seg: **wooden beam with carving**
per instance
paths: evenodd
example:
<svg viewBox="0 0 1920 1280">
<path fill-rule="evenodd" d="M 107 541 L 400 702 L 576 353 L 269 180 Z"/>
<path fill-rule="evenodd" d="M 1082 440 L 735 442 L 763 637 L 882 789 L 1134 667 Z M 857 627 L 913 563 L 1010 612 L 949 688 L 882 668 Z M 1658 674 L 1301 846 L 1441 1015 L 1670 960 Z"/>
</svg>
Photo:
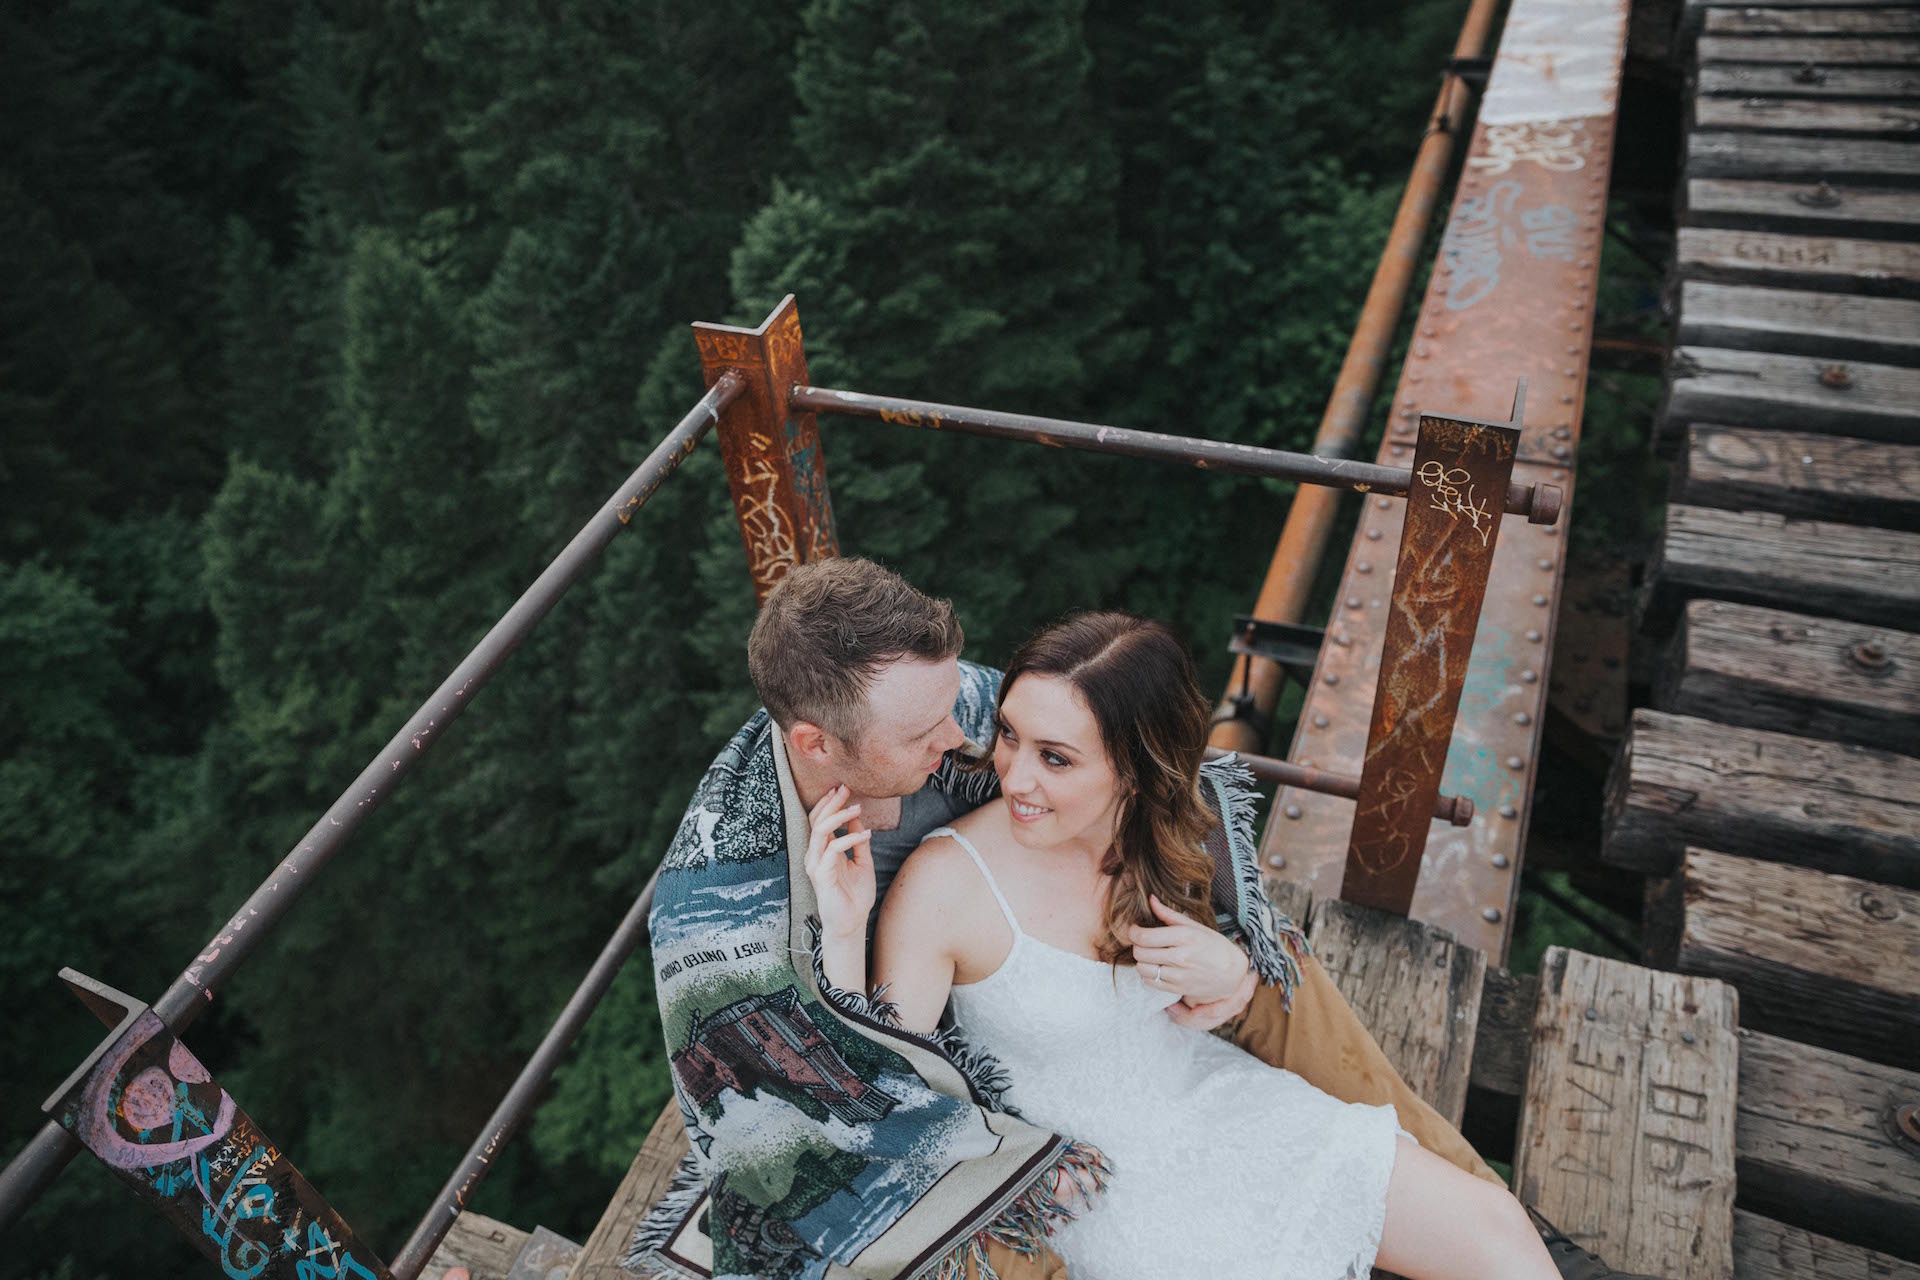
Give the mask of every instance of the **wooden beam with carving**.
<svg viewBox="0 0 1920 1280">
<path fill-rule="evenodd" d="M 631 1280 L 632 1274 L 619 1264 L 639 1222 L 665 1191 L 677 1167 L 690 1145 L 677 1103 L 669 1102 L 652 1128 L 568 1274 L 567 1280 Z"/>
<path fill-rule="evenodd" d="M 1527 1084 L 1513 1169 L 1515 1192 L 1574 1239 L 1622 1271 L 1688 1280 L 1731 1280 L 1738 1000 L 1733 988 L 1719 981 L 1660 972 L 1554 947 L 1543 958 Z"/>
<path fill-rule="evenodd" d="M 473 1280 L 504 1280 L 530 1237 L 529 1232 L 471 1211 L 463 1211 L 421 1272 L 418 1280 L 442 1280 L 447 1270 L 457 1266 L 467 1267 Z"/>
<path fill-rule="evenodd" d="M 1851 1245 L 1738 1208 L 1734 1212 L 1734 1269 L 1740 1280 L 1920 1280 L 1920 1266 L 1887 1254 Z"/>
<path fill-rule="evenodd" d="M 1679 278 L 1913 298 L 1920 295 L 1920 245 L 1863 239 L 1683 226 L 1677 233 L 1675 272 Z"/>
</svg>

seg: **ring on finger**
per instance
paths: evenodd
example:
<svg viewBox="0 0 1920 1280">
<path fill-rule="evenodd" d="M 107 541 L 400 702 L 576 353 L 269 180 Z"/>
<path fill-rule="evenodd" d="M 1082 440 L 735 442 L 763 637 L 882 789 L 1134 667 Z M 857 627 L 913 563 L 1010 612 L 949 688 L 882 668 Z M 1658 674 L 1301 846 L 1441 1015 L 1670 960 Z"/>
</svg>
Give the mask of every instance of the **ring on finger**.
<svg viewBox="0 0 1920 1280">
<path fill-rule="evenodd" d="M 1157 985 L 1161 981 L 1162 966 L 1155 962 L 1153 966 L 1154 971 L 1150 980 L 1152 983 Z"/>
</svg>

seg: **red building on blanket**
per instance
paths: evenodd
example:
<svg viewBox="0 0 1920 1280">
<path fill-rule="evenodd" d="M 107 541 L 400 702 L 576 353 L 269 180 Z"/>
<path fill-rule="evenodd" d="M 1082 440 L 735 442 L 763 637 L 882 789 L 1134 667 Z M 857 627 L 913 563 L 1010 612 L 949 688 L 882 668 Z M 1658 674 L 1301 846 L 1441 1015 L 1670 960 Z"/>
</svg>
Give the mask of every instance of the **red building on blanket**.
<svg viewBox="0 0 1920 1280">
<path fill-rule="evenodd" d="M 710 1015 L 697 1016 L 688 1047 L 672 1055 L 672 1067 L 696 1106 L 704 1105 L 727 1087 L 749 1096 L 761 1082 L 774 1083 L 812 1098 L 848 1124 L 882 1119 L 899 1100 L 860 1078 L 821 1033 L 800 1002 L 798 990 L 790 986 L 779 993 L 746 997 Z"/>
</svg>

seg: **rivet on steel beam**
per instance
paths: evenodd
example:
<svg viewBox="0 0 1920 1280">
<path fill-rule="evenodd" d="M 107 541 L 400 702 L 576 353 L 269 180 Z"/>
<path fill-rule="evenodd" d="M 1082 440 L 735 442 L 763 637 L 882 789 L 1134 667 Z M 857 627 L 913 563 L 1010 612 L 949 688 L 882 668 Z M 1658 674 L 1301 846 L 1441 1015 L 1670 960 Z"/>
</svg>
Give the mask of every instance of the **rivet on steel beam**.
<svg viewBox="0 0 1920 1280">
<path fill-rule="evenodd" d="M 1381 497 L 1375 499 L 1375 504 L 1378 509 L 1385 509 L 1391 506 L 1391 500 L 1387 498 Z"/>
<path fill-rule="evenodd" d="M 1337 685 L 1339 681 L 1338 674 L 1330 672 L 1323 675 L 1323 683 L 1329 686 Z"/>
<path fill-rule="evenodd" d="M 1563 376 L 1569 378 L 1577 377 L 1578 373 L 1578 369 L 1570 367 L 1563 369 Z"/>
<path fill-rule="evenodd" d="M 1537 562 L 1537 567 L 1542 570 L 1551 570 L 1554 564 L 1553 560 L 1546 557 L 1541 557 Z"/>
<path fill-rule="evenodd" d="M 1380 530 L 1371 528 L 1366 531 L 1366 536 L 1368 540 L 1378 540 L 1382 536 Z"/>
<path fill-rule="evenodd" d="M 1325 729 L 1330 722 L 1327 716 L 1323 714 L 1317 714 L 1312 717 L 1312 723 L 1315 728 Z"/>
<path fill-rule="evenodd" d="M 1553 537 L 1557 535 L 1557 526 L 1539 526 L 1539 530 L 1543 536 Z"/>
<path fill-rule="evenodd" d="M 1566 471 L 1561 468 L 1556 468 L 1552 473 L 1552 478 L 1556 480 L 1564 480 L 1566 476 Z"/>
<path fill-rule="evenodd" d="M 1300 806 L 1296 805 L 1287 805 L 1284 810 L 1285 816 L 1290 819 L 1299 819 L 1302 814 L 1302 810 Z"/>
<path fill-rule="evenodd" d="M 1410 396 L 1402 399 L 1402 407 L 1411 408 L 1416 405 L 1416 400 Z"/>
<path fill-rule="evenodd" d="M 1525 638 L 1530 642 L 1539 643 L 1542 639 L 1542 633 L 1534 629 L 1529 629 L 1525 634 Z"/>
<path fill-rule="evenodd" d="M 1358 561 L 1355 566 L 1356 572 L 1363 574 L 1369 574 L 1371 571 L 1371 566 L 1369 562 L 1363 561 Z"/>
<path fill-rule="evenodd" d="M 1503 870 L 1509 867 L 1510 860 L 1507 854 L 1502 853 L 1493 855 L 1491 861 L 1494 868 Z"/>
<path fill-rule="evenodd" d="M 1536 606 L 1545 606 L 1548 602 L 1548 596 L 1536 593 L 1531 598 L 1532 603 Z"/>
<path fill-rule="evenodd" d="M 1554 457 L 1563 459 L 1570 456 L 1570 448 L 1564 444 L 1558 444 L 1552 447 L 1551 453 Z"/>
<path fill-rule="evenodd" d="M 1500 920 L 1501 914 L 1498 908 L 1492 907 L 1488 907 L 1483 910 L 1482 915 L 1484 919 L 1490 923 L 1495 923 Z"/>
<path fill-rule="evenodd" d="M 1520 770 L 1524 768 L 1525 764 L 1524 758 L 1517 755 L 1507 757 L 1506 762 L 1507 767 L 1514 770 Z"/>
<path fill-rule="evenodd" d="M 1428 327 L 1421 330 L 1424 337 L 1431 338 L 1437 335 L 1437 330 L 1432 327 Z"/>
<path fill-rule="evenodd" d="M 1581 331 L 1583 327 L 1583 322 L 1576 320 L 1569 325 L 1570 331 L 1575 332 Z"/>
<path fill-rule="evenodd" d="M 1279 854 L 1269 855 L 1268 862 L 1269 866 L 1277 869 L 1285 867 L 1286 863 L 1284 856 Z"/>
<path fill-rule="evenodd" d="M 1568 355 L 1576 356 L 1580 354 L 1582 348 L 1577 345 L 1569 345 L 1566 350 Z"/>
<path fill-rule="evenodd" d="M 1391 446 L 1392 452 L 1397 455 L 1405 453 L 1409 446 L 1403 443 L 1395 442 Z"/>
<path fill-rule="evenodd" d="M 1503 818 L 1512 819 L 1517 818 L 1517 809 L 1512 804 L 1507 804 L 1499 807 L 1498 812 Z"/>
<path fill-rule="evenodd" d="M 1343 630 L 1335 633 L 1333 639 L 1335 644 L 1342 647 L 1346 647 L 1352 642 L 1349 634 Z"/>
<path fill-rule="evenodd" d="M 1563 393 L 1560 398 L 1560 402 L 1563 404 L 1572 404 L 1574 397 L 1570 394 Z"/>
<path fill-rule="evenodd" d="M 1565 440 L 1570 438 L 1570 426 L 1563 424 L 1554 430 L 1553 434 L 1555 438 Z"/>
<path fill-rule="evenodd" d="M 1514 723 L 1521 726 L 1526 726 L 1531 724 L 1531 716 L 1529 712 L 1521 711 L 1514 714 L 1512 717 Z"/>
<path fill-rule="evenodd" d="M 1359 609 L 1361 606 L 1361 601 L 1356 597 L 1350 596 L 1345 599 L 1345 606 L 1349 609 Z"/>
<path fill-rule="evenodd" d="M 1520 674 L 1521 682 L 1530 684 L 1536 683 L 1538 679 L 1537 673 L 1531 670 L 1523 670 Z"/>
</svg>

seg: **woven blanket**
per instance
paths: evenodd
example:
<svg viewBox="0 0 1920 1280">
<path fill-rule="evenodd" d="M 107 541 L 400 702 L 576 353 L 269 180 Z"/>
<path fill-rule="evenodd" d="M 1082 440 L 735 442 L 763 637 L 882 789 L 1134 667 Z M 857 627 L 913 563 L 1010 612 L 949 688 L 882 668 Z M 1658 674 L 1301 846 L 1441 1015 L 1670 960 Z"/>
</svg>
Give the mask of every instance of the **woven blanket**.
<svg viewBox="0 0 1920 1280">
<path fill-rule="evenodd" d="M 1097 1150 L 1028 1124 L 1002 1104 L 1006 1081 L 991 1058 L 969 1049 L 955 1032 L 918 1035 L 898 1026 L 885 1002 L 835 988 L 823 976 L 814 894 L 804 869 L 809 817 L 795 790 L 779 734 L 763 709 L 730 740 L 703 777 L 664 859 L 650 924 L 658 997 L 677 1097 L 692 1145 L 666 1194 L 637 1230 L 622 1265 L 642 1277 L 887 1278 L 962 1277 L 970 1259 L 989 1278 L 986 1245 L 996 1240 L 1031 1255 L 1052 1229 L 1098 1195 L 1111 1171 Z M 1217 864 L 1211 895 L 1221 928 L 1246 946 L 1257 973 L 1290 999 L 1305 938 L 1265 897 L 1255 860 L 1252 777 L 1228 758 L 1203 768 L 1203 791 L 1221 821 L 1207 842 Z M 965 662 L 955 715 L 974 757 L 990 739 L 1000 675 Z M 992 771 L 967 769 L 955 752 L 928 783 L 960 799 L 983 804 L 998 792 Z"/>
</svg>

